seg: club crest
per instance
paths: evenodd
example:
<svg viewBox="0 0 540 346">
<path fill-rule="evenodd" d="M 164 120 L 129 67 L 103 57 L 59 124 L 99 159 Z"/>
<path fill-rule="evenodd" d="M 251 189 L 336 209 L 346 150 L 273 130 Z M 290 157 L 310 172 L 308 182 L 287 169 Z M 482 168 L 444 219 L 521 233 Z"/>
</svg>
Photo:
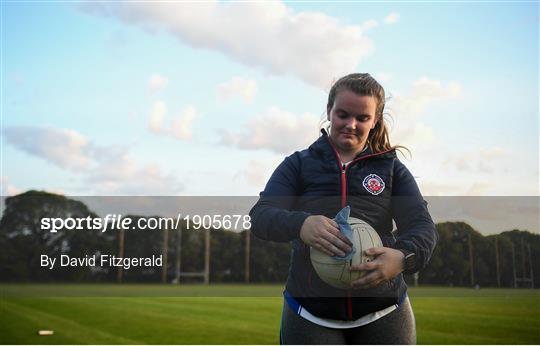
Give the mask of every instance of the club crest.
<svg viewBox="0 0 540 346">
<path fill-rule="evenodd" d="M 384 189 L 385 188 L 385 184 L 383 180 L 378 175 L 374 174 L 368 174 L 363 181 L 363 185 L 365 189 L 373 195 L 377 195 L 381 193 Z"/>
</svg>

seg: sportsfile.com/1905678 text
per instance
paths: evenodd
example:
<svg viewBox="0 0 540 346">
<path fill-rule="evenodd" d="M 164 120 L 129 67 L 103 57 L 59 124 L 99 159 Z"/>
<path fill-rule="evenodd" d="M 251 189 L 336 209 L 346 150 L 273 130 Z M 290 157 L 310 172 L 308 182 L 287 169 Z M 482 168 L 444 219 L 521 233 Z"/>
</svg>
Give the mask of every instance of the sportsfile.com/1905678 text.
<svg viewBox="0 0 540 346">
<path fill-rule="evenodd" d="M 98 217 L 69 217 L 65 218 L 51 217 L 41 218 L 40 230 L 54 232 L 66 230 L 98 230 L 102 232 L 109 230 L 150 230 L 179 229 L 179 227 L 184 227 L 189 230 L 230 229 L 251 229 L 251 220 L 249 215 L 236 214 L 230 215 L 226 214 L 206 215 L 187 215 L 177 214 L 176 218 L 170 217 L 145 217 L 137 218 L 135 223 L 131 217 L 124 217 L 120 214 L 107 214 L 104 218 Z"/>
</svg>

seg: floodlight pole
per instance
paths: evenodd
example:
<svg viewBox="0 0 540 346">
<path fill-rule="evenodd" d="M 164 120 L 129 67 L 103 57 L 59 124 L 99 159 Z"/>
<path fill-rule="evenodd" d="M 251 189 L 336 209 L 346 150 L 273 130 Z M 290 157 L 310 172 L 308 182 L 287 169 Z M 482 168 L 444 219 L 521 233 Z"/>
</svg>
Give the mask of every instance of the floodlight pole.
<svg viewBox="0 0 540 346">
<path fill-rule="evenodd" d="M 514 288 L 517 288 L 516 268 L 515 265 L 515 247 L 513 241 L 511 241 L 512 247 L 512 260 L 513 274 L 513 278 Z"/>
<path fill-rule="evenodd" d="M 178 231 L 177 229 L 176 250 L 176 267 L 175 271 L 176 275 L 175 276 L 175 280 L 176 284 L 180 284 L 181 263 L 181 253 L 182 233 L 182 226 L 180 223 Z"/>
<path fill-rule="evenodd" d="M 162 274 L 162 283 L 166 283 L 167 281 L 167 277 L 168 257 L 168 231 L 168 227 L 165 227 L 164 231 L 163 240 L 163 253 Z"/>
<path fill-rule="evenodd" d="M 495 235 L 495 253 L 496 265 L 497 283 L 499 288 L 501 287 L 500 282 L 500 273 L 499 256 L 498 237 L 499 236 Z"/>
<path fill-rule="evenodd" d="M 205 261 L 204 278 L 204 282 L 205 284 L 209 284 L 210 266 L 210 230 L 206 228 L 205 235 Z"/>
<path fill-rule="evenodd" d="M 245 230 L 245 278 L 245 282 L 248 283 L 250 282 L 250 232 L 249 230 Z"/>
<path fill-rule="evenodd" d="M 470 270 L 471 287 L 474 287 L 474 270 L 473 253 L 472 242 L 472 238 L 470 233 L 468 233 L 469 254 Z"/>
<path fill-rule="evenodd" d="M 522 280 L 525 279 L 526 274 L 525 273 L 525 249 L 524 245 L 523 236 L 521 238 L 521 250 L 522 268 L 522 275 L 521 273 Z"/>
<path fill-rule="evenodd" d="M 530 272 L 531 288 L 534 288 L 534 279 L 532 263 L 531 248 L 529 243 L 527 246 L 528 252 L 528 256 L 530 268 Z"/>
<path fill-rule="evenodd" d="M 118 249 L 118 257 L 123 258 L 124 256 L 124 240 L 125 242 L 124 233 L 124 228 L 120 227 L 118 231 L 118 242 L 119 240 Z M 123 266 L 118 266 L 117 273 L 117 283 L 121 283 L 123 279 Z"/>
</svg>

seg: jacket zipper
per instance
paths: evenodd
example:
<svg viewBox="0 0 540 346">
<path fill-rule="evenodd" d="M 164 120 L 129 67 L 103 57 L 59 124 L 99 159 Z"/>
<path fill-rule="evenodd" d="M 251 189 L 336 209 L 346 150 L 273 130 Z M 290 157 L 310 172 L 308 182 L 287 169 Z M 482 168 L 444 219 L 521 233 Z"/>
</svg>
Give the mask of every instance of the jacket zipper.
<svg viewBox="0 0 540 346">
<path fill-rule="evenodd" d="M 338 151 L 328 137 L 326 137 L 336 156 L 337 163 L 341 173 L 341 208 L 344 208 L 346 206 L 347 196 L 347 191 L 346 178 L 347 170 L 355 163 L 361 160 L 386 153 L 392 150 L 362 156 L 351 161 L 348 165 L 342 164 L 342 161 Z M 353 320 L 353 313 L 351 293 L 350 290 L 347 290 L 347 313 L 349 320 Z"/>
<path fill-rule="evenodd" d="M 363 156 L 357 158 L 353 160 L 347 165 L 342 164 L 341 158 L 337 150 L 334 146 L 332 142 L 327 138 L 328 142 L 334 151 L 336 158 L 341 174 L 341 208 L 344 208 L 346 206 L 347 194 L 346 175 L 349 168 L 359 161 L 372 157 L 381 155 L 389 152 L 393 150 L 393 149 L 377 153 L 370 154 Z"/>
<path fill-rule="evenodd" d="M 346 177 L 347 165 L 343 164 L 341 164 L 341 159 L 336 150 L 336 155 L 338 155 L 339 164 L 342 165 L 341 168 L 341 208 L 344 208 L 346 204 L 346 196 L 347 198 L 346 189 Z"/>
</svg>

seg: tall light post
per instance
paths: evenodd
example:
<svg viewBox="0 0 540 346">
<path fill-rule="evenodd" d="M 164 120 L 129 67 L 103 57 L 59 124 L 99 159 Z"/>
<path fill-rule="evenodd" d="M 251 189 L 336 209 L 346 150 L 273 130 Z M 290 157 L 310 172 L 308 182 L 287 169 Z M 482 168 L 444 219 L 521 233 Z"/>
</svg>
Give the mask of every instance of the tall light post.
<svg viewBox="0 0 540 346">
<path fill-rule="evenodd" d="M 456 230 L 452 233 L 454 233 L 454 238 L 458 240 L 462 244 L 466 242 L 468 245 L 469 260 L 470 276 L 470 281 L 471 287 L 473 287 L 475 282 L 474 275 L 474 269 L 473 252 L 472 237 L 470 232 L 469 232 L 465 235 Z"/>
<path fill-rule="evenodd" d="M 499 288 L 501 287 L 500 282 L 500 274 L 499 255 L 498 237 L 499 236 L 495 235 L 495 253 L 496 267 L 496 271 L 497 283 Z"/>
<path fill-rule="evenodd" d="M 473 287 L 475 285 L 474 274 L 474 268 L 473 255 L 472 238 L 470 233 L 468 233 L 469 254 L 470 270 L 471 287 Z"/>
</svg>

